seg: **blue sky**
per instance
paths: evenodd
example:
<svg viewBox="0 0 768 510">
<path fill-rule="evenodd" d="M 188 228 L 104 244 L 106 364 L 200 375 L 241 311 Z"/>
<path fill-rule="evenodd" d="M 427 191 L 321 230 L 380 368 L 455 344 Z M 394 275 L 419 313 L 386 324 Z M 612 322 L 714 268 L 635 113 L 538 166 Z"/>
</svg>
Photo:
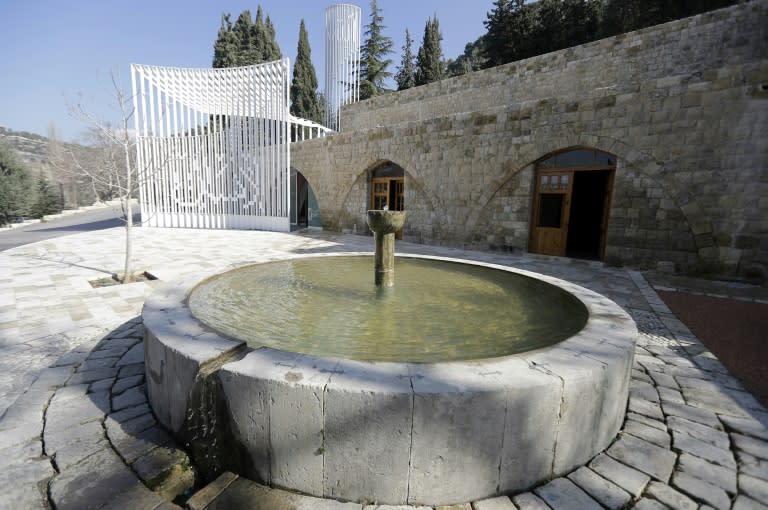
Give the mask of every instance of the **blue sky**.
<svg viewBox="0 0 768 510">
<path fill-rule="evenodd" d="M 126 90 L 130 91 L 129 63 L 184 67 L 210 67 L 214 43 L 223 11 L 231 13 L 233 20 L 245 9 L 249 9 L 254 17 L 259 3 L 236 0 L 212 1 L 186 0 L 136 0 L 129 2 L 110 0 L 0 0 L 0 15 L 3 43 L 0 52 L 0 126 L 47 135 L 49 123 L 54 123 L 59 139 L 76 140 L 85 129 L 84 125 L 70 116 L 66 104 L 81 97 L 88 110 L 109 120 L 115 120 L 110 78 L 110 72 L 118 72 Z M 427 18 L 437 14 L 443 36 L 443 50 L 446 58 L 454 58 L 462 53 L 465 45 L 485 32 L 483 22 L 494 0 L 379 0 L 386 27 L 384 33 L 393 39 L 395 52 L 390 70 L 394 73 L 399 62 L 406 28 L 410 30 L 415 41 L 414 52 L 418 50 Z M 308 0 L 263 0 L 260 5 L 273 21 L 282 53 L 294 63 L 300 18 L 304 18 L 309 34 L 313 60 L 322 90 L 324 65 L 323 16 L 325 7 L 334 3 Z M 369 22 L 369 0 L 350 2 L 362 7 L 364 25 Z"/>
</svg>

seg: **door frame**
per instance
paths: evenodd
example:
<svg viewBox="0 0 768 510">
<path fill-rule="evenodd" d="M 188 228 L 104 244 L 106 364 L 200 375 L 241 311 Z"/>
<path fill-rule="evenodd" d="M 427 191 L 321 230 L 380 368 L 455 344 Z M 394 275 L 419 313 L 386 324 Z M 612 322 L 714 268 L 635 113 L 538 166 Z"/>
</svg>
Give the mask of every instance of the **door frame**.
<svg viewBox="0 0 768 510">
<path fill-rule="evenodd" d="M 605 196 L 603 202 L 603 211 L 600 230 L 601 234 L 598 248 L 600 261 L 604 259 L 607 236 L 607 230 L 612 199 L 616 165 L 604 165 L 549 167 L 537 167 L 534 173 L 534 190 L 532 202 L 531 220 L 529 230 L 529 242 L 528 251 L 532 253 L 540 253 L 558 256 L 566 256 L 567 250 L 567 239 L 571 210 L 571 201 L 575 176 L 578 172 L 601 171 L 608 171 Z M 540 232 L 538 230 L 545 227 L 538 227 L 540 217 L 541 195 L 554 193 L 565 194 L 562 210 L 561 223 L 562 248 L 559 253 L 544 253 L 538 250 Z M 569 175 L 567 189 L 550 189 L 548 179 L 545 186 L 541 176 Z M 587 149 L 601 152 L 595 149 Z"/>
</svg>

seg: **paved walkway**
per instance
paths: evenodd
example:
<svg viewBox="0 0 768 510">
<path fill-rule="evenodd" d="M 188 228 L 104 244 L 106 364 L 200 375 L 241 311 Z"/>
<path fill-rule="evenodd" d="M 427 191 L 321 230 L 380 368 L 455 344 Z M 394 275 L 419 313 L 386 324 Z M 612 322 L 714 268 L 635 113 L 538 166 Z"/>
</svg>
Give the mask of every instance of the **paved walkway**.
<svg viewBox="0 0 768 510">
<path fill-rule="evenodd" d="M 372 250 L 371 237 L 311 233 L 294 235 L 260 232 L 228 232 L 139 228 L 135 235 L 136 267 L 150 272 L 161 281 L 93 289 L 87 282 L 120 269 L 124 238 L 121 229 L 78 234 L 0 252 L 0 509 L 178 508 L 171 500 L 182 492 L 192 493 L 193 472 L 188 457 L 156 423 L 147 404 L 144 390 L 141 305 L 157 284 L 189 274 L 269 259 L 287 253 Z M 626 421 L 615 442 L 588 465 L 528 492 L 451 507 L 457 510 L 625 508 L 649 509 L 728 508 L 768 508 L 768 413 L 666 307 L 641 273 L 568 259 L 527 256 L 509 256 L 399 243 L 399 251 L 442 255 L 507 264 L 564 278 L 607 295 L 631 313 L 640 328 Z M 221 480 L 196 493 L 185 504 L 191 508 L 385 509 L 394 507 L 335 503 L 269 489 L 227 474 Z"/>
</svg>

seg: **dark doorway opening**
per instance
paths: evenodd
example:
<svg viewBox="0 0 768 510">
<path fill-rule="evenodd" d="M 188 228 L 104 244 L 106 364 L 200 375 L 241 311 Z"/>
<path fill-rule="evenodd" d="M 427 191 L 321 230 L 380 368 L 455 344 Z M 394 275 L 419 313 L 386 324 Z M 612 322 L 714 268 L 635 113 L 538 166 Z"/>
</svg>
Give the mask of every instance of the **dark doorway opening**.
<svg viewBox="0 0 768 510">
<path fill-rule="evenodd" d="M 566 248 L 566 256 L 576 258 L 597 259 L 601 258 L 603 236 L 605 227 L 606 199 L 609 188 L 610 171 L 580 171 L 574 173 Z"/>
</svg>

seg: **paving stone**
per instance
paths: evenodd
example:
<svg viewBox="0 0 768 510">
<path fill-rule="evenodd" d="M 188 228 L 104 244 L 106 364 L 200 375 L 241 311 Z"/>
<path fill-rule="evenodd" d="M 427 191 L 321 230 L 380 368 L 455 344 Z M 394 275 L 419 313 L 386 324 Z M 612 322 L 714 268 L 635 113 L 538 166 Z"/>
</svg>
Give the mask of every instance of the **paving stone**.
<svg viewBox="0 0 768 510">
<path fill-rule="evenodd" d="M 626 420 L 624 424 L 623 432 L 631 434 L 639 438 L 650 442 L 668 449 L 671 441 L 669 434 L 666 432 L 633 420 Z"/>
<path fill-rule="evenodd" d="M 99 392 L 86 395 L 82 397 L 63 400 L 57 400 L 58 394 L 52 399 L 46 413 L 46 428 L 51 428 L 51 430 L 57 430 L 62 429 L 96 420 L 102 420 L 109 411 L 109 394 L 106 392 Z"/>
<path fill-rule="evenodd" d="M 145 403 L 137 406 L 133 407 L 126 408 L 116 412 L 110 413 L 107 421 L 112 420 L 117 422 L 121 422 L 126 421 L 130 419 L 147 413 L 151 413 L 151 409 L 147 403 Z"/>
<path fill-rule="evenodd" d="M 728 435 L 724 432 L 705 425 L 700 424 L 680 417 L 670 416 L 667 420 L 669 428 L 678 432 L 686 433 L 698 439 L 723 449 L 729 449 L 731 441 Z"/>
<path fill-rule="evenodd" d="M 736 464 L 733 455 L 730 450 L 719 448 L 709 443 L 699 440 L 688 434 L 677 431 L 673 431 L 673 445 L 674 449 L 689 453 L 728 468 L 736 469 Z"/>
<path fill-rule="evenodd" d="M 527 492 L 516 495 L 511 498 L 513 502 L 519 510 L 550 510 L 550 507 L 540 498 L 531 492 Z"/>
<path fill-rule="evenodd" d="M 637 380 L 631 380 L 629 388 L 631 395 L 641 399 L 653 402 L 659 402 L 659 398 L 657 390 L 651 383 Z"/>
<path fill-rule="evenodd" d="M 605 454 L 598 454 L 588 466 L 596 472 L 625 490 L 635 498 L 639 497 L 650 480 L 649 476 L 620 462 L 617 461 Z"/>
<path fill-rule="evenodd" d="M 760 459 L 741 451 L 737 450 L 736 455 L 737 455 L 739 470 L 741 472 L 761 479 L 768 480 L 768 460 Z"/>
<path fill-rule="evenodd" d="M 679 386 L 677 382 L 673 376 L 665 373 L 659 372 L 649 372 L 649 375 L 653 381 L 659 388 L 663 387 L 671 389 L 678 390 Z"/>
<path fill-rule="evenodd" d="M 685 400 L 682 394 L 679 390 L 663 387 L 658 387 L 657 389 L 662 403 L 663 402 L 681 404 L 685 404 Z"/>
<path fill-rule="evenodd" d="M 85 360 L 77 369 L 78 372 L 84 372 L 99 369 L 113 368 L 115 364 L 121 358 L 117 357 L 105 357 L 107 358 L 89 359 Z"/>
<path fill-rule="evenodd" d="M 739 494 L 735 499 L 731 510 L 768 510 L 768 506 L 762 504 L 744 495 Z"/>
<path fill-rule="evenodd" d="M 694 477 L 684 472 L 678 472 L 673 475 L 672 483 L 675 487 L 697 500 L 707 503 L 720 510 L 728 510 L 731 505 L 731 500 L 724 490 L 707 482 Z"/>
<path fill-rule="evenodd" d="M 721 419 L 728 429 L 737 433 L 750 436 L 768 441 L 768 427 L 759 421 L 752 418 L 734 417 L 725 415 L 721 417 Z"/>
<path fill-rule="evenodd" d="M 740 491 L 744 493 L 751 498 L 763 504 L 768 504 L 768 481 L 741 473 L 738 476 L 738 483 Z"/>
<path fill-rule="evenodd" d="M 74 442 L 83 441 L 92 443 L 105 438 L 103 427 L 101 421 L 91 421 L 78 426 L 62 428 L 55 428 L 54 423 L 47 423 L 44 431 L 45 447 L 46 454 L 50 456 L 54 454 L 60 449 Z"/>
<path fill-rule="evenodd" d="M 191 496 L 186 503 L 188 510 L 203 510 L 212 501 L 216 498 L 231 484 L 238 479 L 238 475 L 230 472 L 224 472 L 211 482 Z"/>
<path fill-rule="evenodd" d="M 602 508 L 599 503 L 590 497 L 590 496 L 567 478 L 557 478 L 542 486 L 535 488 L 534 492 L 551 507 L 556 510 L 584 510 L 593 509 L 598 510 Z"/>
<path fill-rule="evenodd" d="M 147 485 L 154 487 L 162 483 L 164 477 L 172 474 L 171 472 L 175 466 L 182 464 L 188 464 L 189 460 L 185 452 L 175 448 L 158 447 L 134 461 L 131 465 L 132 468 Z"/>
<path fill-rule="evenodd" d="M 607 450 L 608 455 L 619 461 L 645 473 L 658 480 L 665 482 L 670 478 L 676 459 L 676 453 L 630 435 L 621 434 L 619 439 Z"/>
<path fill-rule="evenodd" d="M 103 379 L 114 378 L 118 372 L 118 368 L 101 368 L 97 369 L 89 370 L 81 372 L 79 371 L 72 375 L 72 376 L 68 382 L 70 384 L 78 384 L 89 383 Z"/>
<path fill-rule="evenodd" d="M 31 426 L 30 424 L 23 424 L 0 431 L 0 450 L 1 450 L 18 445 L 26 444 L 42 436 L 42 421 L 35 426 Z"/>
<path fill-rule="evenodd" d="M 739 391 L 726 389 L 713 383 L 714 387 L 707 389 L 689 389 L 683 388 L 682 392 L 690 405 L 709 409 L 717 413 L 742 417 L 749 417 L 751 409 L 761 409 L 762 407 L 752 395 L 743 391 Z"/>
<path fill-rule="evenodd" d="M 134 436 L 146 430 L 156 424 L 155 416 L 150 412 L 145 413 L 125 420 L 119 421 L 109 418 L 105 422 L 105 427 L 109 436 L 111 441 L 121 441 L 127 436 Z"/>
<path fill-rule="evenodd" d="M 134 436 L 130 435 L 119 435 L 113 439 L 112 430 L 109 431 L 110 439 L 114 447 L 125 460 L 126 462 L 130 463 L 158 446 L 164 446 L 170 444 L 172 441 L 171 437 L 163 429 L 158 426 L 154 426 Z"/>
<path fill-rule="evenodd" d="M 103 391 L 110 391 L 114 383 L 115 378 L 108 378 L 92 382 L 89 386 L 89 392 L 93 393 Z"/>
<path fill-rule="evenodd" d="M 93 351 L 88 358 L 89 360 L 93 360 L 105 358 L 117 357 L 119 358 L 123 356 L 128 349 L 128 347 L 115 347 L 113 348 L 108 348 L 106 349 Z"/>
<path fill-rule="evenodd" d="M 593 498 L 605 507 L 611 509 L 618 509 L 623 507 L 633 498 L 630 494 L 615 484 L 604 478 L 591 469 L 585 467 L 581 467 L 568 475 L 568 478 Z"/>
<path fill-rule="evenodd" d="M 145 375 L 145 366 L 143 360 L 139 363 L 124 365 L 120 367 L 119 376 L 121 378 L 140 374 Z"/>
<path fill-rule="evenodd" d="M 54 361 L 51 365 L 52 367 L 67 366 L 73 367 L 77 366 L 87 359 L 89 352 L 87 351 L 80 351 L 76 350 L 67 353 L 61 356 Z"/>
<path fill-rule="evenodd" d="M 13 465 L 0 470 L 0 487 L 2 487 L 2 496 L 0 500 L 0 508 L 10 510 L 22 510 L 49 509 L 46 491 L 46 481 L 56 474 L 49 460 L 40 459 Z"/>
<path fill-rule="evenodd" d="M 731 494 L 735 494 L 737 490 L 737 473 L 736 471 L 707 461 L 687 453 L 682 453 L 679 457 L 678 469 L 683 472 L 712 484 L 722 489 Z"/>
<path fill-rule="evenodd" d="M 632 508 L 635 510 L 669 510 L 669 507 L 654 499 L 646 498 L 642 498 L 635 503 Z"/>
<path fill-rule="evenodd" d="M 633 368 L 631 372 L 631 382 L 636 380 L 641 381 L 647 383 L 653 383 L 652 379 L 643 371 L 637 368 Z"/>
<path fill-rule="evenodd" d="M 653 481 L 649 485 L 646 494 L 651 497 L 656 499 L 670 508 L 676 510 L 696 510 L 699 506 L 686 495 L 676 490 L 668 485 Z"/>
<path fill-rule="evenodd" d="M 626 414 L 625 420 L 631 420 L 636 421 L 649 426 L 656 428 L 665 432 L 667 431 L 667 427 L 664 421 L 647 417 L 636 413 L 630 412 Z"/>
<path fill-rule="evenodd" d="M 471 504 L 467 503 L 463 504 L 449 505 L 443 505 L 437 506 L 433 509 L 435 510 L 473 510 Z"/>
<path fill-rule="evenodd" d="M 58 449 L 53 457 L 56 463 L 57 468 L 61 471 L 66 470 L 98 452 L 110 449 L 110 444 L 103 438 L 96 438 L 86 439 L 70 443 Z"/>
<path fill-rule="evenodd" d="M 64 385 L 71 376 L 74 370 L 72 366 L 57 366 L 47 368 L 40 372 L 40 374 L 30 388 L 31 389 L 44 390 L 54 390 Z"/>
<path fill-rule="evenodd" d="M 30 389 L 19 396 L 16 400 L 5 412 L 0 423 L 0 427 L 7 428 L 11 428 L 20 425 L 28 425 L 37 428 L 42 422 L 45 408 L 54 393 L 52 390 L 34 390 Z"/>
<path fill-rule="evenodd" d="M 112 397 L 112 408 L 116 411 L 123 409 L 140 405 L 147 402 L 147 398 L 146 393 L 142 387 L 133 387 L 118 395 Z"/>
<path fill-rule="evenodd" d="M 737 449 L 756 457 L 766 460 L 768 460 L 768 441 L 763 440 L 735 433 L 731 433 L 730 436 L 734 444 Z"/>
<path fill-rule="evenodd" d="M 165 502 L 158 494 L 141 484 L 138 484 L 131 487 L 127 490 L 117 495 L 104 506 L 99 510 L 136 510 L 140 509 L 155 510 Z"/>
<path fill-rule="evenodd" d="M 50 496 L 57 510 L 83 510 L 96 509 L 112 500 L 114 496 L 142 483 L 115 453 L 108 449 L 100 451 L 54 477 L 50 484 Z"/>
<path fill-rule="evenodd" d="M 678 416 L 702 424 L 715 428 L 722 427 L 721 423 L 714 412 L 708 410 L 690 406 L 663 402 L 662 404 L 662 408 L 667 415 Z"/>
<path fill-rule="evenodd" d="M 144 381 L 144 377 L 143 373 L 138 375 L 131 376 L 120 378 L 118 378 L 111 391 L 113 396 L 118 395 L 123 392 L 130 388 L 136 387 Z"/>
<path fill-rule="evenodd" d="M 478 501 L 472 503 L 472 510 L 517 510 L 517 508 L 507 496 L 501 496 L 499 497 L 491 498 Z"/>
<path fill-rule="evenodd" d="M 144 363 L 144 352 L 143 343 L 138 343 L 132 347 L 123 355 L 117 363 L 117 366 L 122 366 L 140 363 Z"/>
<path fill-rule="evenodd" d="M 660 406 L 657 402 L 649 401 L 638 397 L 630 396 L 628 407 L 629 411 L 655 419 L 663 420 L 664 415 Z"/>
<path fill-rule="evenodd" d="M 42 440 L 35 439 L 28 442 L 9 446 L 0 450 L 0 470 L 5 469 L 11 466 L 31 461 L 41 460 L 43 457 L 43 451 Z"/>
</svg>

